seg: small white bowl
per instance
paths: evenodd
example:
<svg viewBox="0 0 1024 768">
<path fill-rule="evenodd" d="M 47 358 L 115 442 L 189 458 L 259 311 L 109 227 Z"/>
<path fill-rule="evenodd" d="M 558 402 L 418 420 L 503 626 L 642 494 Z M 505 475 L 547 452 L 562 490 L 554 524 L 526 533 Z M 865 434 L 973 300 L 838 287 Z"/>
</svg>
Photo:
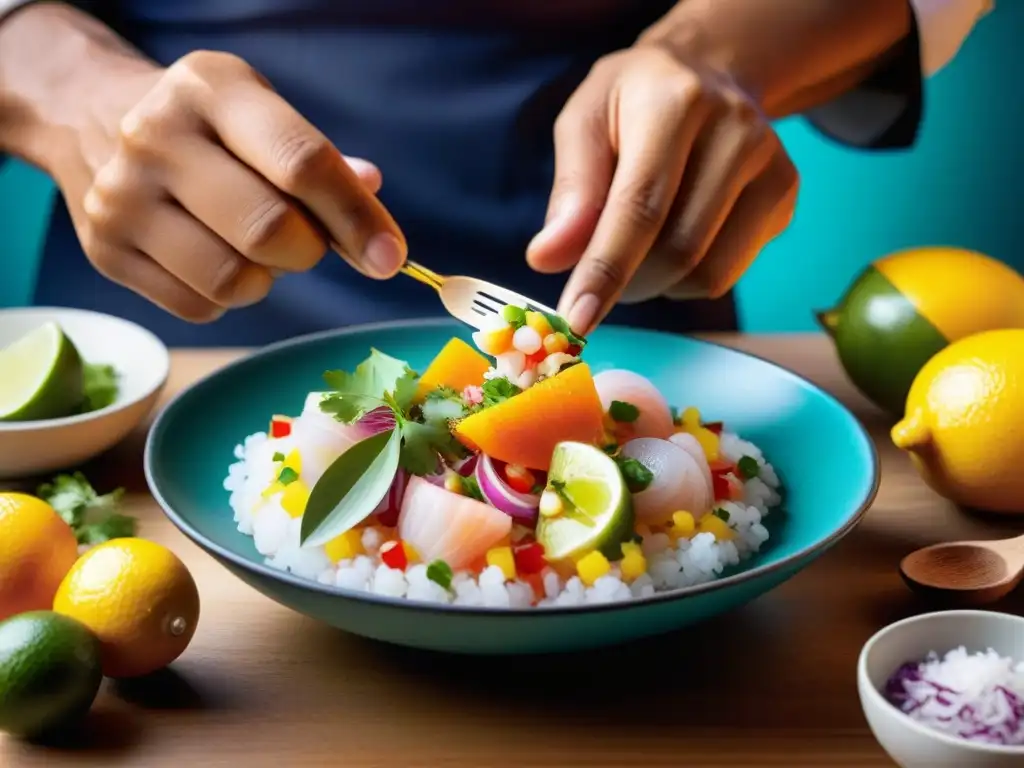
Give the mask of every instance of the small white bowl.
<svg viewBox="0 0 1024 768">
<path fill-rule="evenodd" d="M 84 310 L 40 307 L 0 310 L 0 349 L 49 320 L 59 323 L 87 363 L 111 364 L 119 374 L 119 392 L 114 403 L 98 411 L 57 419 L 20 422 L 0 422 L 0 480 L 20 479 L 73 467 L 94 457 L 117 444 L 152 410 L 168 378 L 170 358 L 167 348 L 155 335 L 134 323 L 112 316 Z"/>
<path fill-rule="evenodd" d="M 1024 661 L 1024 618 L 997 612 L 963 610 L 923 614 L 894 623 L 878 632 L 864 645 L 859 658 L 857 672 L 858 689 L 864 713 L 875 737 L 897 764 L 905 768 L 1019 768 L 1024 765 L 1024 748 L 983 744 L 946 735 L 912 719 L 888 702 L 883 695 L 887 680 L 905 662 L 924 659 L 932 650 L 940 655 L 964 645 L 969 653 L 983 652 L 991 648 L 1001 656 Z"/>
</svg>

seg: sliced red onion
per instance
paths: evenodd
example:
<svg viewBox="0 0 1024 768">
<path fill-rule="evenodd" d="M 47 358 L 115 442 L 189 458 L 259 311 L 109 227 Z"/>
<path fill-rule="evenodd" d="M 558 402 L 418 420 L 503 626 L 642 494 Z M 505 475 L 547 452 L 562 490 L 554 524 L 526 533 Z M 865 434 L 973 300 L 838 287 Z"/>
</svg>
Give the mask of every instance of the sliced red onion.
<svg viewBox="0 0 1024 768">
<path fill-rule="evenodd" d="M 497 470 L 493 462 L 488 456 L 481 454 L 475 466 L 474 475 L 485 499 L 497 509 L 507 514 L 515 520 L 531 525 L 536 521 L 540 496 L 521 493 L 511 488 Z"/>
<path fill-rule="evenodd" d="M 454 463 L 452 467 L 458 474 L 464 477 L 467 477 L 473 474 L 478 461 L 478 454 L 472 454 L 468 457 L 460 460 Z"/>
<path fill-rule="evenodd" d="M 399 467 L 387 493 L 374 511 L 380 524 L 390 527 L 395 527 L 398 523 L 398 519 L 409 477 L 405 470 Z"/>
<path fill-rule="evenodd" d="M 365 414 L 355 425 L 368 437 L 392 429 L 396 426 L 396 422 L 394 414 L 390 407 L 386 406 L 380 406 Z"/>
</svg>

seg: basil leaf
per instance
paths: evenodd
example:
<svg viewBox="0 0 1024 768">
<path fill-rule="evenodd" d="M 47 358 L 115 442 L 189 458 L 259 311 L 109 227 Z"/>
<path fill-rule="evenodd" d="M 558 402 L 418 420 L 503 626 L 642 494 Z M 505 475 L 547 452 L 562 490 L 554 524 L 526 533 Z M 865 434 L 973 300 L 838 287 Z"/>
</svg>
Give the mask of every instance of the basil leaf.
<svg viewBox="0 0 1024 768">
<path fill-rule="evenodd" d="M 335 460 L 313 487 L 302 519 L 300 541 L 303 546 L 316 546 L 324 544 L 358 524 L 370 515 L 387 493 L 398 469 L 401 435 L 396 428 L 369 437 L 353 445 Z"/>
</svg>

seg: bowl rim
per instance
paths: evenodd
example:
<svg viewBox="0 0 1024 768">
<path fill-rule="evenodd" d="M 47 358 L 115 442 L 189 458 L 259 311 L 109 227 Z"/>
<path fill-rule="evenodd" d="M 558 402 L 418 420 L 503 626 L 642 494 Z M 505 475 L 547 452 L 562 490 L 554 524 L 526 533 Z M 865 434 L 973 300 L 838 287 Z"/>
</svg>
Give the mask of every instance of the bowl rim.
<svg viewBox="0 0 1024 768">
<path fill-rule="evenodd" d="M 964 622 L 972 621 L 1017 623 L 1024 629 L 1024 617 L 1005 612 L 970 609 L 960 609 L 929 612 L 908 617 L 884 626 L 872 635 L 863 645 L 857 661 L 857 677 L 862 695 L 862 708 L 866 710 L 869 702 L 863 700 L 865 696 L 875 708 L 891 712 L 902 726 L 915 733 L 950 747 L 997 755 L 1021 757 L 1024 753 L 1024 745 L 1014 746 L 976 742 L 952 736 L 933 729 L 915 720 L 890 703 L 875 686 L 868 675 L 868 659 L 877 644 L 886 636 L 904 631 L 911 625 L 940 618 Z"/>
<path fill-rule="evenodd" d="M 148 400 L 165 386 L 169 378 L 170 370 L 170 350 L 154 333 L 133 321 L 110 314 L 91 310 L 68 307 L 46 306 L 0 308 L 0 318 L 6 315 L 37 313 L 71 314 L 112 320 L 130 327 L 153 344 L 155 350 L 159 350 L 160 364 L 159 377 L 155 379 L 153 384 L 132 399 L 118 400 L 103 408 L 85 413 L 53 419 L 26 421 L 0 422 L 0 435 L 7 433 L 23 434 L 28 432 L 43 431 L 93 422 L 126 410 Z"/>
<path fill-rule="evenodd" d="M 161 492 L 155 478 L 154 459 L 155 446 L 179 400 L 195 389 L 226 371 L 260 357 L 291 347 L 328 339 L 379 332 L 430 327 L 462 326 L 450 317 L 397 320 L 355 325 L 309 333 L 269 344 L 242 356 L 207 374 L 175 394 L 161 410 L 148 433 L 144 450 L 144 473 L 150 492 L 170 521 L 188 538 L 210 554 L 256 576 L 283 582 L 289 586 L 322 594 L 329 597 L 348 599 L 417 612 L 515 618 L 583 614 L 628 610 L 675 601 L 696 595 L 724 590 L 750 580 L 779 572 L 810 556 L 824 552 L 843 538 L 860 522 L 876 498 L 880 483 L 880 459 L 874 442 L 859 419 L 837 398 L 807 379 L 765 358 L 715 342 L 686 335 L 681 337 L 696 344 L 715 347 L 762 362 L 822 396 L 847 415 L 867 447 L 870 458 L 871 482 L 864 499 L 831 534 L 776 562 L 762 565 L 705 583 L 620 602 L 537 608 L 510 608 L 432 603 L 391 597 L 324 584 L 252 561 L 203 536 L 173 509 Z M 606 327 L 679 339 L 680 334 L 610 324 Z"/>
</svg>

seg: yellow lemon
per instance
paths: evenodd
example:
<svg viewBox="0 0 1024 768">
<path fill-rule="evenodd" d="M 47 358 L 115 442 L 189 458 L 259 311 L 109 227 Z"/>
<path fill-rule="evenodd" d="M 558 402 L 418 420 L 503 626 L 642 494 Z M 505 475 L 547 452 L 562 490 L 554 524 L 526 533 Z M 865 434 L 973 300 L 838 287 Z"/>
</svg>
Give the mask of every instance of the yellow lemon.
<svg viewBox="0 0 1024 768">
<path fill-rule="evenodd" d="M 186 649 L 196 629 L 200 607 L 198 591 L 192 576 L 178 557 L 161 545 L 139 538 L 113 539 L 87 552 L 74 565 L 61 584 L 54 600 L 53 611 L 76 619 L 93 631 L 101 641 L 103 672 L 107 677 L 124 678 L 146 675 L 170 664 Z"/>
<path fill-rule="evenodd" d="M 78 545 L 74 532 L 49 504 L 35 497 L 20 493 L 0 493 L 0 621 L 20 613 L 37 610 L 49 610 L 58 587 L 78 557 Z"/>
<path fill-rule="evenodd" d="M 962 505 L 995 512 L 1024 512 L 1024 335 L 1024 328 L 982 332 L 951 344 L 930 359 L 915 378 L 907 399 L 905 417 L 892 428 L 891 437 L 897 447 L 907 451 L 926 482 L 939 493 Z"/>
</svg>

